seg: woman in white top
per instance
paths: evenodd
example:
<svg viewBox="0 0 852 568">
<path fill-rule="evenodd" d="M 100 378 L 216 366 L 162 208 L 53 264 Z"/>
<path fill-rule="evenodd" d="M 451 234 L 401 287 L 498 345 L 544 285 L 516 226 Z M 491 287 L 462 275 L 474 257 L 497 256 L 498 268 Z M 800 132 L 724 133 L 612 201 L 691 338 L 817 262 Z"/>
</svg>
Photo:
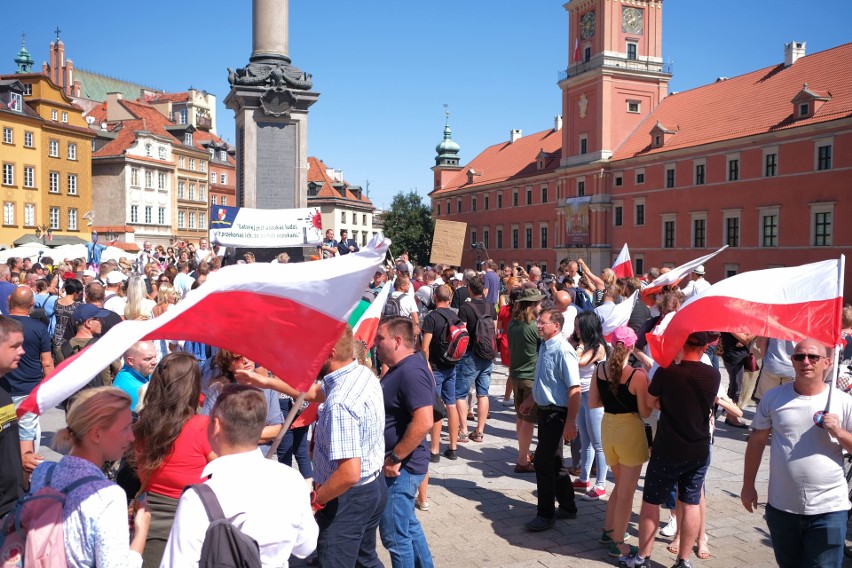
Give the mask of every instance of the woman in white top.
<svg viewBox="0 0 852 568">
<path fill-rule="evenodd" d="M 579 360 L 581 404 L 577 421 L 581 442 L 580 476 L 574 483 L 575 488 L 585 490 L 583 500 L 597 500 L 606 494 L 606 480 L 608 468 L 601 441 L 601 423 L 604 413 L 602 408 L 589 408 L 589 388 L 598 363 L 605 360 L 607 355 L 606 344 L 603 337 L 601 322 L 596 313 L 587 311 L 580 314 L 576 318 L 572 342 L 576 342 L 576 350 Z M 592 486 L 589 480 L 593 457 L 597 469 L 595 486 Z"/>
<path fill-rule="evenodd" d="M 124 320 L 147 320 L 153 317 L 152 311 L 156 304 L 156 302 L 147 297 L 147 291 L 145 283 L 141 276 L 135 274 L 130 276 L 127 282 L 126 289 L 124 316 Z"/>
<path fill-rule="evenodd" d="M 68 426 L 57 432 L 53 441 L 53 448 L 62 453 L 68 452 L 60 462 L 44 462 L 35 469 L 31 482 L 31 490 L 33 494 L 46 485 L 62 490 L 78 480 L 89 480 L 68 493 L 65 504 L 63 528 L 65 536 L 65 548 L 68 566 L 74 568 L 140 567 L 151 515 L 145 502 L 140 502 L 133 522 L 135 530 L 131 540 L 128 524 L 127 498 L 123 489 L 107 479 L 102 470 L 104 462 L 120 460 L 134 439 L 131 427 L 130 396 L 115 387 L 100 387 L 82 391 L 69 409 L 66 419 Z"/>
</svg>

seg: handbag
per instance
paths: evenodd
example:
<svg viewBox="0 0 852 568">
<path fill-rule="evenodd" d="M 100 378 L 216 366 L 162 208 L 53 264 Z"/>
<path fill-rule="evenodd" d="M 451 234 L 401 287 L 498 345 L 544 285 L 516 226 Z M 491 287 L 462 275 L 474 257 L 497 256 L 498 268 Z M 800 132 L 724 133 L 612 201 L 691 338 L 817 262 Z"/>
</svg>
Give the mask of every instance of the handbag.
<svg viewBox="0 0 852 568">
<path fill-rule="evenodd" d="M 759 371 L 759 367 L 756 359 L 753 353 L 749 353 L 744 360 L 743 365 L 746 372 L 753 373 Z"/>
<path fill-rule="evenodd" d="M 499 351 L 502 364 L 508 367 L 511 367 L 508 339 L 507 335 L 503 332 L 498 332 L 496 338 L 498 350 Z"/>
</svg>

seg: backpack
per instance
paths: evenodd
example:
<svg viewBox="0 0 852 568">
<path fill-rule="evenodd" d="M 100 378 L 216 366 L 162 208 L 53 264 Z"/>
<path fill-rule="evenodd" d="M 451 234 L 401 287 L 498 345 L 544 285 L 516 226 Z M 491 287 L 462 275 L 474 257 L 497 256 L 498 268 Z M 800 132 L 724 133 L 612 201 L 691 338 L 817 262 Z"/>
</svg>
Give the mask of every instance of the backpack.
<svg viewBox="0 0 852 568">
<path fill-rule="evenodd" d="M 493 360 L 497 357 L 496 340 L 496 335 L 493 317 L 493 311 L 488 309 L 488 303 L 485 306 L 485 313 L 480 315 L 474 307 L 477 318 L 475 326 L 475 339 L 473 349 L 473 353 L 480 358 L 488 360 Z"/>
<path fill-rule="evenodd" d="M 384 319 L 401 315 L 401 308 L 399 299 L 401 295 L 394 297 L 392 292 L 387 298 L 383 311 L 381 319 Z"/>
<path fill-rule="evenodd" d="M 0 531 L 0 559 L 4 561 L 3 567 L 22 566 L 37 568 L 66 568 L 67 560 L 64 546 L 65 538 L 63 527 L 63 511 L 67 496 L 74 490 L 88 483 L 102 480 L 102 477 L 90 476 L 79 479 L 61 490 L 49 486 L 56 466 L 55 462 L 47 472 L 44 486 L 35 494 L 27 496 L 19 501 L 14 511 L 9 512 L 4 519 Z"/>
<path fill-rule="evenodd" d="M 441 363 L 448 366 L 455 365 L 463 357 L 467 350 L 470 340 L 470 336 L 464 323 L 456 318 L 456 323 L 452 323 L 446 315 L 439 311 L 434 312 L 441 316 L 447 323 L 447 330 L 444 338 L 439 345 L 439 353 L 438 358 Z"/>
<path fill-rule="evenodd" d="M 204 507 L 208 517 L 209 525 L 206 531 L 200 555 L 199 568 L 262 568 L 259 547 L 256 541 L 231 523 L 225 515 L 213 490 L 207 485 L 202 483 L 188 486 L 184 490 L 195 490 L 199 497 Z"/>
</svg>

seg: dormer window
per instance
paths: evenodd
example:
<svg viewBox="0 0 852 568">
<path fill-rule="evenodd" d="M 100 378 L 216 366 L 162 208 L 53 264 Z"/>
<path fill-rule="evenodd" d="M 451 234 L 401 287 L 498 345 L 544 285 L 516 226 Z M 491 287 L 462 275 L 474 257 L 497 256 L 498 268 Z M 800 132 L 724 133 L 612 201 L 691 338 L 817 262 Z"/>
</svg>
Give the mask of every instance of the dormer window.
<svg viewBox="0 0 852 568">
<path fill-rule="evenodd" d="M 21 112 L 23 107 L 22 99 L 22 95 L 20 93 L 12 92 L 10 95 L 9 109 L 13 111 Z"/>
<path fill-rule="evenodd" d="M 152 156 L 152 144 L 148 143 L 146 144 L 145 145 L 145 155 L 149 157 Z"/>
<path fill-rule="evenodd" d="M 193 134 L 190 132 L 186 132 L 184 135 L 184 144 L 187 145 L 192 145 L 193 143 Z"/>
<path fill-rule="evenodd" d="M 810 88 L 806 82 L 801 89 L 791 101 L 794 106 L 794 112 L 793 116 L 796 118 L 808 118 L 813 116 L 820 110 L 821 106 L 831 99 L 831 94 L 827 92 L 823 92 Z"/>
<path fill-rule="evenodd" d="M 652 141 L 651 146 L 653 148 L 663 147 L 670 138 L 676 134 L 676 131 L 668 128 L 658 121 L 657 122 L 650 132 Z"/>
<path fill-rule="evenodd" d="M 661 136 L 659 135 L 655 135 L 654 137 L 654 141 L 653 143 L 654 147 L 658 147 L 662 145 L 661 138 Z"/>
<path fill-rule="evenodd" d="M 225 161 L 227 161 L 227 151 L 225 150 L 220 150 L 220 160 Z"/>
</svg>

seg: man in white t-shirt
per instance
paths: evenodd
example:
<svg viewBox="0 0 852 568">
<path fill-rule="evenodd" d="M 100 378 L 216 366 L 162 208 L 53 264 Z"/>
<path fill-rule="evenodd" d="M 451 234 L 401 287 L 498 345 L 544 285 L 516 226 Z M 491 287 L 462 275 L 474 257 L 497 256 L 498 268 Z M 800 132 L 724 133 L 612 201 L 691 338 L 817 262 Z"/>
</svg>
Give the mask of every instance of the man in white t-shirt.
<svg viewBox="0 0 852 568">
<path fill-rule="evenodd" d="M 555 293 L 553 299 L 554 305 L 554 309 L 562 313 L 564 320 L 561 335 L 567 340 L 574 332 L 574 324 L 578 311 L 576 307 L 572 302 L 571 296 L 569 292 L 563 290 Z"/>
<path fill-rule="evenodd" d="M 776 560 L 780 567 L 805 566 L 842 566 L 849 502 L 843 467 L 843 450 L 852 453 L 852 397 L 841 391 L 832 389 L 824 380 L 833 363 L 825 347 L 811 338 L 797 344 L 791 357 L 795 372 L 795 380 L 769 390 L 759 403 L 746 449 L 741 500 L 747 511 L 752 512 L 757 508 L 758 498 L 755 481 L 765 447 L 771 436 L 770 473 L 765 517 L 769 528 Z"/>
<path fill-rule="evenodd" d="M 693 270 L 691 281 L 683 288 L 682 292 L 687 299 L 700 294 L 712 286 L 704 277 L 705 273 L 705 269 L 704 265 L 700 265 Z"/>
<path fill-rule="evenodd" d="M 194 255 L 197 266 L 204 262 L 209 262 L 215 257 L 215 253 L 212 249 L 208 248 L 208 239 L 202 237 L 199 242 L 199 247 L 195 250 Z"/>
<path fill-rule="evenodd" d="M 411 287 L 411 283 L 409 277 L 404 275 L 398 275 L 394 283 L 394 292 L 392 292 L 391 297 L 398 300 L 400 309 L 399 316 L 408 317 L 414 322 L 416 329 L 415 333 L 419 333 L 419 311 L 413 295 L 409 294 Z"/>
</svg>

